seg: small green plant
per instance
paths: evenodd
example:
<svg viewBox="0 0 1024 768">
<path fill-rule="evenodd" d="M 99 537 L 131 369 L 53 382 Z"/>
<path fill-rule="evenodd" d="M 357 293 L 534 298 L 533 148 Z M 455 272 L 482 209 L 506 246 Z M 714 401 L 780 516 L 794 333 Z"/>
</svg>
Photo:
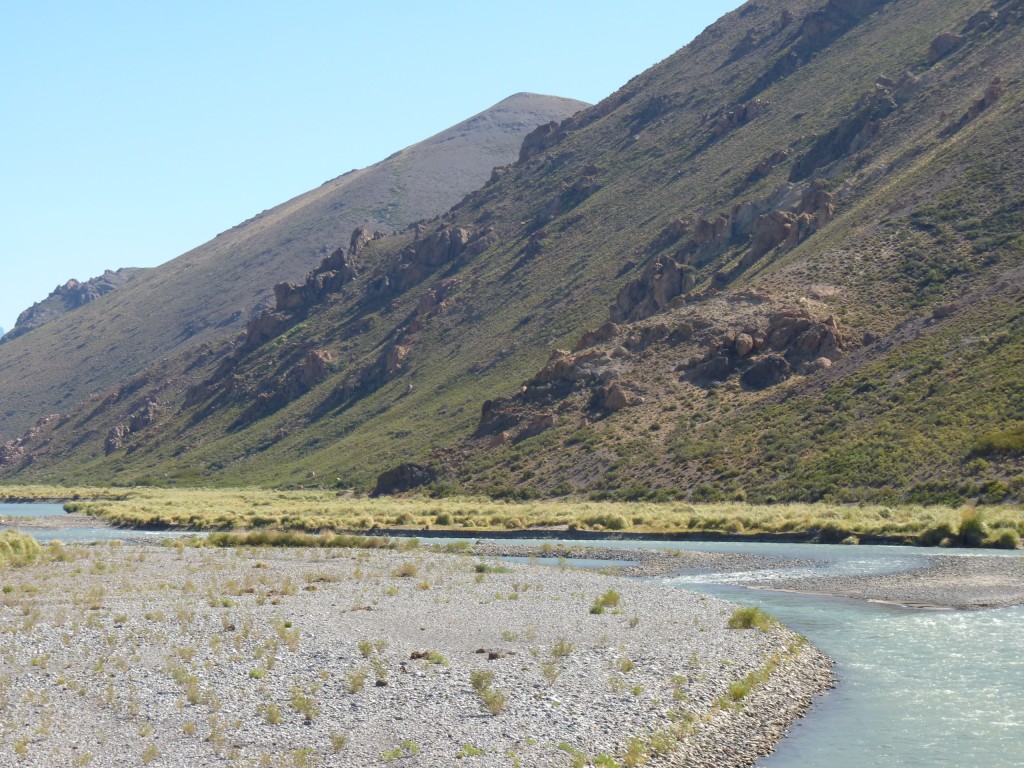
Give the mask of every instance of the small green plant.
<svg viewBox="0 0 1024 768">
<path fill-rule="evenodd" d="M 330 739 L 333 751 L 336 753 L 343 751 L 348 742 L 348 736 L 337 732 L 332 732 L 330 735 Z"/>
<path fill-rule="evenodd" d="M 410 578 L 415 577 L 418 573 L 418 566 L 412 562 L 405 562 L 392 572 L 394 576 L 400 578 Z"/>
<path fill-rule="evenodd" d="M 472 688 L 478 693 L 490 687 L 493 683 L 495 676 L 493 672 L 486 670 L 472 670 L 470 678 Z"/>
<path fill-rule="evenodd" d="M 356 694 L 363 690 L 368 674 L 366 667 L 360 667 L 350 671 L 346 676 L 346 688 L 349 694 Z"/>
<path fill-rule="evenodd" d="M 482 701 L 489 712 L 493 715 L 498 715 L 506 709 L 507 703 L 507 697 L 502 691 L 492 688 L 488 688 L 479 694 Z"/>
<path fill-rule="evenodd" d="M 470 743 L 466 743 L 462 745 L 460 752 L 456 756 L 457 759 L 482 755 L 486 754 L 485 750 L 476 747 Z"/>
<path fill-rule="evenodd" d="M 554 686 L 562 670 L 554 662 L 545 662 L 541 664 L 541 673 L 545 680 L 550 686 Z"/>
<path fill-rule="evenodd" d="M 575 646 L 565 638 L 560 635 L 553 644 L 551 652 L 554 657 L 565 657 L 571 654 L 575 648 Z"/>
<path fill-rule="evenodd" d="M 309 693 L 298 686 L 292 688 L 290 703 L 293 709 L 303 716 L 305 722 L 312 722 L 315 717 L 319 715 L 320 711 L 319 707 Z"/>
<path fill-rule="evenodd" d="M 273 725 L 279 724 L 282 718 L 282 714 L 279 706 L 275 703 L 271 702 L 267 706 L 264 713 L 264 718 L 266 723 Z"/>
<path fill-rule="evenodd" d="M 449 661 L 445 656 L 438 651 L 434 650 L 428 650 L 423 658 L 427 661 L 432 664 L 443 666 L 449 666 Z"/>
<path fill-rule="evenodd" d="M 585 768 L 588 762 L 585 753 L 565 742 L 562 742 L 557 745 L 557 749 L 561 750 L 569 755 L 571 768 Z"/>
<path fill-rule="evenodd" d="M 143 765 L 147 765 L 159 757 L 160 753 L 156 746 L 153 742 L 149 742 L 142 752 L 141 761 Z"/>
<path fill-rule="evenodd" d="M 418 746 L 414 741 L 408 740 L 403 740 L 400 745 L 381 753 L 380 758 L 383 761 L 388 762 L 405 758 L 418 754 L 420 750 Z"/>
</svg>

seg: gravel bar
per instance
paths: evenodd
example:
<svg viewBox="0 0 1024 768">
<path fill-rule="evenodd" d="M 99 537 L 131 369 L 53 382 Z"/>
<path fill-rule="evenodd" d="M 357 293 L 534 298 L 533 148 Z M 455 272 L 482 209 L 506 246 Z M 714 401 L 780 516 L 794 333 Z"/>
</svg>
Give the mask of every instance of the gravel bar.
<svg viewBox="0 0 1024 768">
<path fill-rule="evenodd" d="M 429 552 L 90 546 L 68 546 L 61 560 L 1 571 L 0 710 L 4 716 L 0 764 L 24 766 L 376 766 L 396 761 L 401 766 L 587 766 L 604 754 L 620 760 L 640 739 L 668 750 L 645 765 L 746 766 L 768 751 L 820 693 L 833 685 L 830 661 L 785 628 L 739 630 L 726 628 L 735 606 L 706 596 L 608 575 Z M 775 660 L 775 672 L 734 706 L 721 706 L 730 686 Z M 663 737 L 683 720 L 695 723 L 688 735 L 675 744 Z M 591 610 L 603 598 L 603 611 Z"/>
<path fill-rule="evenodd" d="M 1024 604 L 1024 558 L 1008 556 L 964 555 L 930 555 L 926 567 L 905 572 L 877 575 L 768 580 L 758 584 L 758 588 L 765 588 L 854 598 L 900 605 L 913 608 L 971 610 Z"/>
</svg>

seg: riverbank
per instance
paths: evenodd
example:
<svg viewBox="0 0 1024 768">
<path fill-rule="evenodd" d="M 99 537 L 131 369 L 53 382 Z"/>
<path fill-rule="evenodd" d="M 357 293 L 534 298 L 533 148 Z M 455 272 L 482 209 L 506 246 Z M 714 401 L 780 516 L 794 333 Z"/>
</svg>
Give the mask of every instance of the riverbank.
<svg viewBox="0 0 1024 768">
<path fill-rule="evenodd" d="M 605 754 L 623 765 L 638 755 L 672 751 L 671 765 L 749 766 L 832 681 L 829 661 L 786 629 L 728 629 L 735 606 L 682 590 L 669 590 L 612 576 L 425 552 L 69 546 L 56 560 L 3 572 L 2 622 L 9 629 L 0 665 L 1 695 L 7 704 L 6 759 L 28 766 L 206 765 L 233 759 L 240 765 L 379 765 L 401 757 L 403 765 L 568 766 Z"/>
</svg>

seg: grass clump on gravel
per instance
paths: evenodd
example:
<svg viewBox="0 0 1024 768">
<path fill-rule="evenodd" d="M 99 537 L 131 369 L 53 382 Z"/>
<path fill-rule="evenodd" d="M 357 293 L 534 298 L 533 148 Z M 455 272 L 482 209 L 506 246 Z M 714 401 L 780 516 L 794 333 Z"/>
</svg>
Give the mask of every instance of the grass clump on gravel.
<svg viewBox="0 0 1024 768">
<path fill-rule="evenodd" d="M 728 620 L 728 627 L 732 629 L 758 629 L 767 632 L 775 627 L 779 626 L 779 622 L 769 614 L 757 607 L 743 607 L 735 610 Z"/>
<path fill-rule="evenodd" d="M 30 564 L 39 558 L 42 553 L 42 549 L 38 542 L 30 535 L 16 530 L 7 530 L 0 534 L 0 567 L 9 565 L 18 566 Z"/>
</svg>

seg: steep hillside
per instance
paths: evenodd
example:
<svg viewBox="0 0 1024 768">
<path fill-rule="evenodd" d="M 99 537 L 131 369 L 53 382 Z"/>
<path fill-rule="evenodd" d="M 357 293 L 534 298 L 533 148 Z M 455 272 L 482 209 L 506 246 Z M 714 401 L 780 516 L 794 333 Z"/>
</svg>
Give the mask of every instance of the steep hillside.
<svg viewBox="0 0 1024 768">
<path fill-rule="evenodd" d="M 51 311 L 62 299 L 44 301 L 24 324 L 33 333 L 0 345 L 0 437 L 7 438 L 24 430 L 41 414 L 64 409 L 97 390 L 109 387 L 169 354 L 242 329 L 255 307 L 272 301 L 272 285 L 279 280 L 300 278 L 358 225 L 386 232 L 441 213 L 487 179 L 493 167 L 514 160 L 523 136 L 538 125 L 566 117 L 587 105 L 571 99 L 520 93 L 435 136 L 399 152 L 368 168 L 349 172 L 218 235 L 215 239 L 161 266 L 138 274 L 114 296 L 83 306 L 70 314 Z"/>
<path fill-rule="evenodd" d="M 103 275 L 81 282 L 73 278 L 59 286 L 44 299 L 34 304 L 19 314 L 14 328 L 8 333 L 0 333 L 0 344 L 11 340 L 79 308 L 121 287 L 142 270 L 129 268 L 122 268 L 115 271 L 106 270 Z"/>
<path fill-rule="evenodd" d="M 181 482 L 372 485 L 377 473 L 400 462 L 417 461 L 438 474 L 437 489 L 461 488 L 506 497 L 579 493 L 620 498 L 879 499 L 1019 498 L 1024 488 L 1024 291 L 1024 156 L 1021 145 L 1023 0 L 756 0 L 720 20 L 684 49 L 577 116 L 532 132 L 513 163 L 439 219 L 375 241 L 358 233 L 299 283 L 278 285 L 274 302 L 232 344 L 208 345 L 47 422 L 0 452 L 4 475 L 52 481 Z"/>
</svg>

